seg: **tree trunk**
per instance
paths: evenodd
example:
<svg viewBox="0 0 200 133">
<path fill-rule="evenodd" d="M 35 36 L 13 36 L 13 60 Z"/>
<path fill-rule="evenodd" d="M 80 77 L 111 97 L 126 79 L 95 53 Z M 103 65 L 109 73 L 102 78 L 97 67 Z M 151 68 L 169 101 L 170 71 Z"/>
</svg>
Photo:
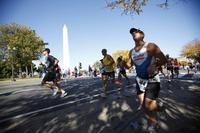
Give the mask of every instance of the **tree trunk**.
<svg viewBox="0 0 200 133">
<path fill-rule="evenodd" d="M 28 67 L 26 65 L 26 79 L 28 76 Z"/>
<path fill-rule="evenodd" d="M 31 62 L 31 74 L 32 72 L 31 76 L 33 77 L 33 72 L 34 74 L 33 70 L 33 66 Z"/>
<path fill-rule="evenodd" d="M 22 78 L 22 70 L 20 65 L 19 70 L 19 78 Z"/>
</svg>

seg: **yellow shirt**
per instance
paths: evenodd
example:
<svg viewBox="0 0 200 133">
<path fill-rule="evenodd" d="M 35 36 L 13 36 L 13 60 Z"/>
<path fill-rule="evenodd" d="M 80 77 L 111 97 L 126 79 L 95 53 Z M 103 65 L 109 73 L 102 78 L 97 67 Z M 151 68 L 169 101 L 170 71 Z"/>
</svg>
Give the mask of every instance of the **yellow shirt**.
<svg viewBox="0 0 200 133">
<path fill-rule="evenodd" d="M 109 57 L 109 55 L 106 55 L 103 59 L 103 64 L 105 65 L 109 65 L 112 61 Z M 114 70 L 114 62 L 112 65 L 108 66 L 105 67 L 105 71 L 108 72 L 113 72 Z"/>
</svg>

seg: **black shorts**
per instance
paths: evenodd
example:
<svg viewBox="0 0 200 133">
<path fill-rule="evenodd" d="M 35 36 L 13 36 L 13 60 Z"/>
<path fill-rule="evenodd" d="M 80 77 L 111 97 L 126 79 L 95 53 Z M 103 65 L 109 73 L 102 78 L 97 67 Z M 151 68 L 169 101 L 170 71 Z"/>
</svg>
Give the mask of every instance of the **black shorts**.
<svg viewBox="0 0 200 133">
<path fill-rule="evenodd" d="M 111 78 L 115 78 L 115 72 L 114 71 L 112 72 L 104 72 L 103 71 L 102 76 L 107 76 Z"/>
<path fill-rule="evenodd" d="M 56 80 L 59 80 L 57 81 L 61 80 L 61 73 L 56 73 Z"/>
<path fill-rule="evenodd" d="M 44 83 L 48 81 L 52 81 L 52 82 L 56 81 L 56 73 L 54 72 L 47 72 L 44 77 L 42 81 L 42 83 Z"/>
<path fill-rule="evenodd" d="M 167 70 L 172 71 L 173 69 L 173 67 L 167 67 Z"/>
<path fill-rule="evenodd" d="M 120 74 L 125 75 L 126 75 L 126 70 L 120 70 Z"/>
<path fill-rule="evenodd" d="M 146 86 L 145 92 L 143 92 L 141 91 L 137 82 L 136 80 L 136 85 L 137 95 L 139 95 L 143 93 L 145 93 L 145 98 L 148 98 L 152 100 L 156 100 L 158 97 L 160 90 L 160 82 L 156 82 L 148 83 L 147 88 Z"/>
<path fill-rule="evenodd" d="M 179 70 L 179 67 L 174 67 L 175 72 L 176 71 Z"/>
</svg>

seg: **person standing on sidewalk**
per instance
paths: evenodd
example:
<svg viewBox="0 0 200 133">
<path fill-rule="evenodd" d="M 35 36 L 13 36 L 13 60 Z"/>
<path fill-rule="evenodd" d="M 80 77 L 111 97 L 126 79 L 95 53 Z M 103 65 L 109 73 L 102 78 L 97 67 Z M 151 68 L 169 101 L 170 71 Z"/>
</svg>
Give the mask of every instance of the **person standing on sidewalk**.
<svg viewBox="0 0 200 133">
<path fill-rule="evenodd" d="M 74 69 L 75 78 L 77 78 L 78 74 L 78 70 L 76 66 Z"/>
<path fill-rule="evenodd" d="M 67 95 L 67 94 L 64 89 L 62 89 L 60 85 L 58 83 L 56 77 L 56 69 L 55 69 L 58 64 L 59 60 L 58 62 L 58 59 L 57 59 L 51 55 L 48 54 L 50 54 L 50 50 L 51 49 L 47 48 L 43 50 L 43 56 L 47 57 L 46 58 L 46 60 L 45 64 L 42 64 L 46 66 L 46 73 L 43 79 L 42 80 L 41 84 L 42 86 L 46 86 L 49 87 L 49 88 L 54 90 L 53 95 L 54 96 L 56 95 L 59 90 L 61 93 L 61 97 L 63 97 Z M 53 82 L 54 83 L 49 83 L 49 82 Z"/>
<path fill-rule="evenodd" d="M 158 105 L 156 100 L 158 97 L 160 89 L 160 80 L 159 76 L 157 72 L 157 68 L 163 65 L 167 62 L 167 60 L 165 56 L 160 49 L 155 43 L 148 43 L 144 42 L 144 32 L 140 30 L 135 28 L 131 28 L 130 30 L 130 34 L 131 34 L 135 43 L 134 48 L 130 50 L 129 55 L 129 59 L 126 65 L 127 68 L 131 68 L 134 64 L 136 68 L 136 75 L 137 73 L 136 80 L 136 85 L 137 93 L 140 104 L 143 107 L 148 120 L 148 126 L 147 130 L 150 132 L 155 131 L 155 126 L 157 125 L 157 121 L 156 117 L 154 113 L 158 110 Z"/>
</svg>

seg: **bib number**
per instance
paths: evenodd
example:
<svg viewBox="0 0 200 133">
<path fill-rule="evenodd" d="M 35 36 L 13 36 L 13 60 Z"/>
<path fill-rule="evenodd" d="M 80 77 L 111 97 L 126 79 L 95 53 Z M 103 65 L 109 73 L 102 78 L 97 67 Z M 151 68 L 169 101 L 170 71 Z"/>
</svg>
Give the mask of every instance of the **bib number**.
<svg viewBox="0 0 200 133">
<path fill-rule="evenodd" d="M 147 86 L 148 82 L 148 80 L 142 79 L 138 77 L 136 77 L 136 80 L 139 86 L 140 91 L 144 92 Z"/>
</svg>

